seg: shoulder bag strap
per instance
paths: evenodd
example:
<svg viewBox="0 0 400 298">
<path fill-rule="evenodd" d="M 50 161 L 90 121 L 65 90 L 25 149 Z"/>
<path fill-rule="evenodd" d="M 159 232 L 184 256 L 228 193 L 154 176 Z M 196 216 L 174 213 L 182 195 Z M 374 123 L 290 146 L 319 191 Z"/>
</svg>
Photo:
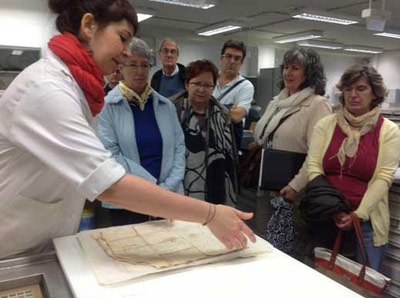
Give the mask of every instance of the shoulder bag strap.
<svg viewBox="0 0 400 298">
<path fill-rule="evenodd" d="M 232 85 L 227 91 L 222 94 L 215 100 L 220 101 L 221 101 L 223 97 L 224 97 L 230 92 L 237 86 L 246 80 L 247 79 L 243 79 L 239 81 Z"/>
<path fill-rule="evenodd" d="M 267 145 L 271 140 L 272 142 L 275 133 L 280 126 L 286 119 L 290 117 L 290 115 L 288 115 L 286 116 L 281 118 L 278 124 L 274 130 L 270 133 L 267 139 Z M 267 123 L 264 128 L 262 132 L 261 136 L 263 136 L 268 125 L 268 123 Z"/>
</svg>

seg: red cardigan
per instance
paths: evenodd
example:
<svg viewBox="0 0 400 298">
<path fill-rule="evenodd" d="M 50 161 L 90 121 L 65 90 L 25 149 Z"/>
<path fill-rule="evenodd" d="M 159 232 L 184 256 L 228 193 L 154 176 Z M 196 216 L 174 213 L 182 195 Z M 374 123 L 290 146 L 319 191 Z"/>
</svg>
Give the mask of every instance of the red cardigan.
<svg viewBox="0 0 400 298">
<path fill-rule="evenodd" d="M 356 155 L 352 158 L 346 156 L 345 165 L 341 167 L 337 157 L 337 153 L 342 143 L 346 136 L 337 123 L 329 146 L 323 158 L 323 167 L 327 180 L 342 193 L 349 202 L 352 210 L 356 209 L 360 203 L 367 189 L 368 184 L 373 175 L 376 166 L 379 146 L 379 135 L 383 120 L 381 115 L 374 129 L 361 137 Z"/>
</svg>

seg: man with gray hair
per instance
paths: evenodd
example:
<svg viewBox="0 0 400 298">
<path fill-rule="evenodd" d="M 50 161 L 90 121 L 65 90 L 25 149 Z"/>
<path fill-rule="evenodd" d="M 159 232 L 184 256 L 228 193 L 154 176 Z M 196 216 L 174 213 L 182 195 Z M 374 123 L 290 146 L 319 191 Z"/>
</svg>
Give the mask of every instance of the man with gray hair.
<svg viewBox="0 0 400 298">
<path fill-rule="evenodd" d="M 179 48 L 177 42 L 169 38 L 165 38 L 165 39 L 161 41 L 158 52 L 159 57 L 162 63 L 162 69 L 158 70 L 153 76 L 151 82 L 151 87 L 162 95 L 166 97 L 170 97 L 184 90 L 185 90 L 185 66 L 176 62 L 179 56 Z"/>
</svg>

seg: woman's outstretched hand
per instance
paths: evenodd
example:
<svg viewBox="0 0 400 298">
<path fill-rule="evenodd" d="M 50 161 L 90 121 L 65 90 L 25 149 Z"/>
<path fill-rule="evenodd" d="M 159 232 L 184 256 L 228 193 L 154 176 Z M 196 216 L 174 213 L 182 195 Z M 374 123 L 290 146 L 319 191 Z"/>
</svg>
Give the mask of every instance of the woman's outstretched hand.
<svg viewBox="0 0 400 298">
<path fill-rule="evenodd" d="M 252 218 L 253 214 L 240 211 L 231 207 L 223 205 L 217 205 L 215 215 L 212 220 L 208 223 L 206 225 L 217 238 L 217 239 L 223 243 L 228 250 L 244 248 L 247 246 L 247 240 L 246 236 L 253 242 L 257 241 L 253 232 L 243 221 Z"/>
</svg>

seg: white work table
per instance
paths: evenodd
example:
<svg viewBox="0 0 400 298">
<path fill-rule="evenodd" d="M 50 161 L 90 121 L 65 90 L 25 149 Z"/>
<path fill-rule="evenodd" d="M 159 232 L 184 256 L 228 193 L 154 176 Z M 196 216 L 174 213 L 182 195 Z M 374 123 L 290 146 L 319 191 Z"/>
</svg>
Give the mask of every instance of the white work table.
<svg viewBox="0 0 400 298">
<path fill-rule="evenodd" d="M 329 298 L 362 297 L 276 249 L 272 252 L 261 257 L 241 259 L 169 271 L 144 277 L 110 287 L 99 285 L 76 236 L 61 237 L 54 240 L 56 251 L 61 265 L 74 295 L 79 298 L 100 297 L 116 297 L 120 298 L 141 297 L 222 297 L 238 297 L 242 298 L 253 297 L 286 297 Z M 265 241 L 259 238 L 258 241 Z"/>
</svg>

